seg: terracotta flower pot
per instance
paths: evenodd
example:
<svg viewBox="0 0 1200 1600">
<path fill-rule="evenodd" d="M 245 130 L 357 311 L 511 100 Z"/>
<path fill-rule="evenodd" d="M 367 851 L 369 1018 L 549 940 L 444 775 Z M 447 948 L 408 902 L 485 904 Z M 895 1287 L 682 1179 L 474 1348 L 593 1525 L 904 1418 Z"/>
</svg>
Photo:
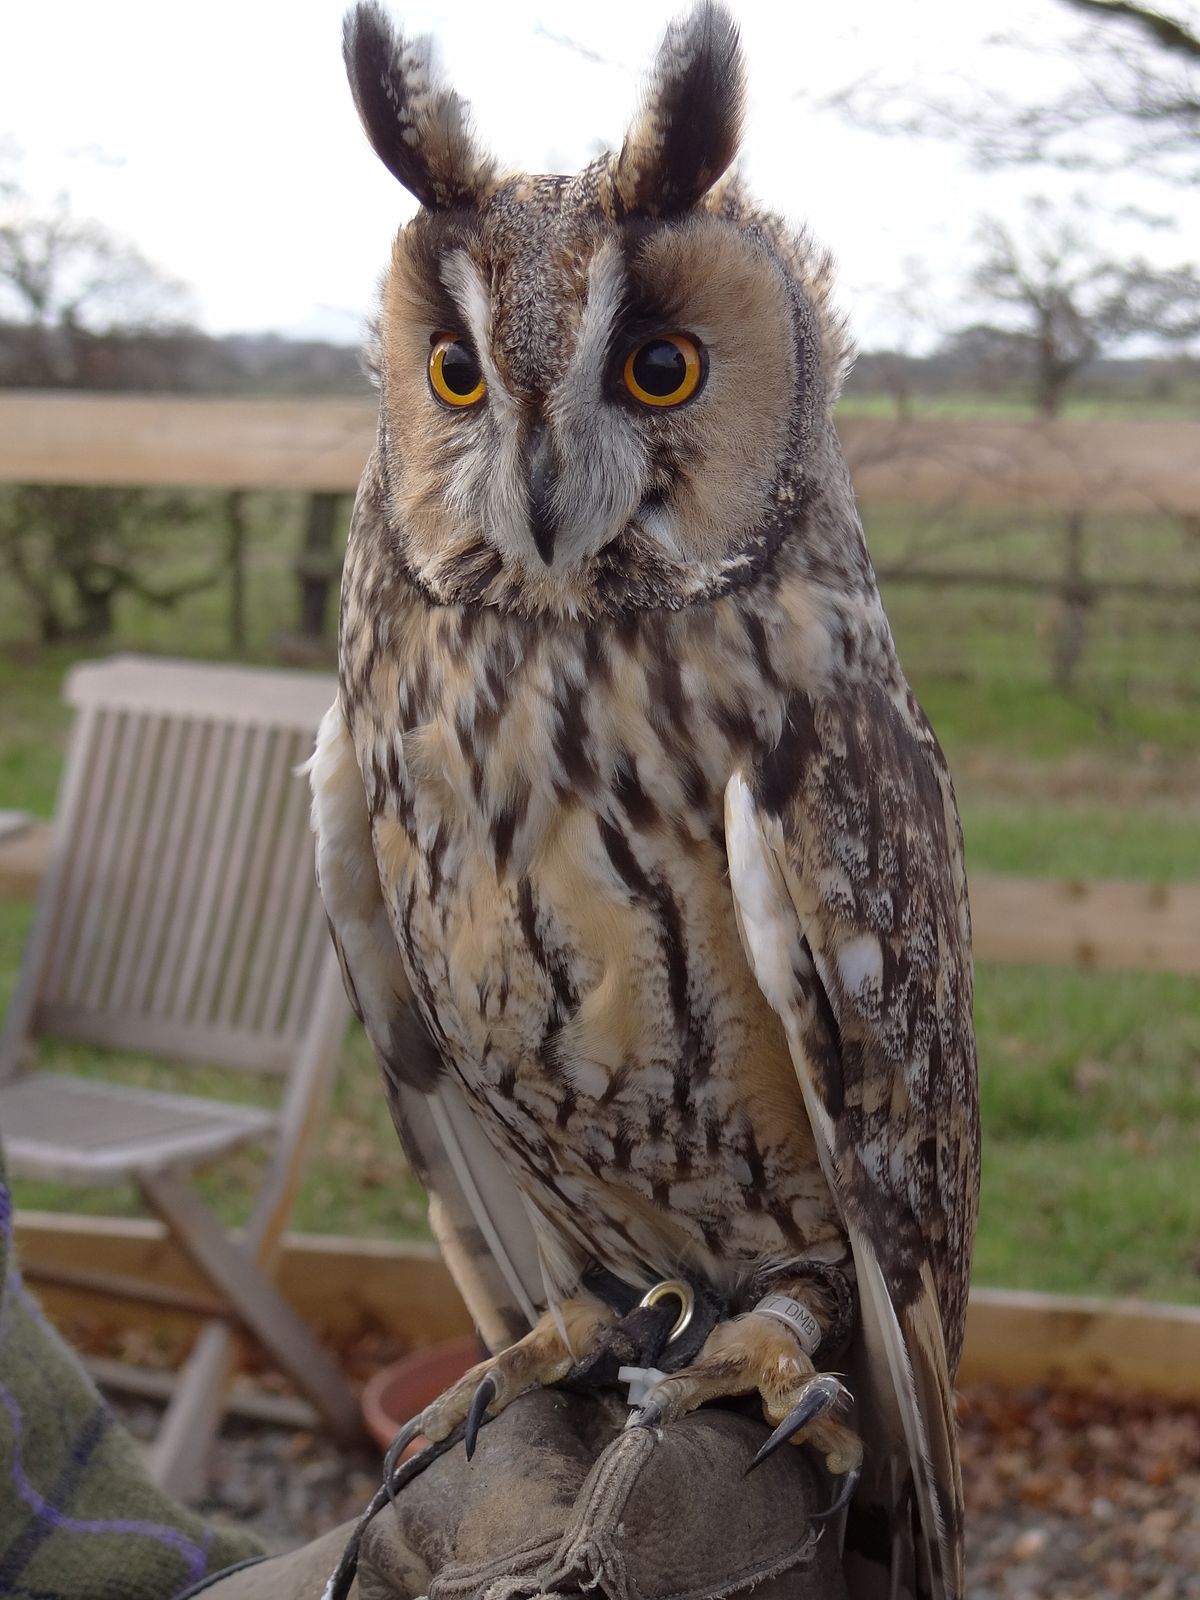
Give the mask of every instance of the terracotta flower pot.
<svg viewBox="0 0 1200 1600">
<path fill-rule="evenodd" d="M 372 1436 L 383 1449 L 388 1447 L 401 1427 L 452 1384 L 483 1357 L 478 1341 L 471 1336 L 419 1349 L 376 1372 L 364 1387 L 361 1403 L 364 1420 Z M 422 1447 L 426 1441 L 418 1436 L 403 1453 L 405 1458 Z"/>
</svg>

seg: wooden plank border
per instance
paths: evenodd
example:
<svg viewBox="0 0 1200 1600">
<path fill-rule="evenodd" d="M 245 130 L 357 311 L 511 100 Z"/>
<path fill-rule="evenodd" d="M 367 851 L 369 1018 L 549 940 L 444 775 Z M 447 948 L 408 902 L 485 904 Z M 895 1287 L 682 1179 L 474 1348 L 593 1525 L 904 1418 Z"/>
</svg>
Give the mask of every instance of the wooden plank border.
<svg viewBox="0 0 1200 1600">
<path fill-rule="evenodd" d="M 976 960 L 1063 966 L 1102 970 L 1142 970 L 1200 976 L 1200 883 L 1150 884 L 1123 881 L 1039 879 L 1013 875 L 971 874 L 970 881 Z M 52 850 L 52 824 L 38 821 L 0 841 L 0 900 L 33 899 Z"/>
<path fill-rule="evenodd" d="M 978 1288 L 971 1292 L 960 1382 L 993 1381 L 1008 1385 L 1047 1384 L 1089 1389 L 1119 1386 L 1122 1390 L 1193 1402 L 1200 1400 L 1200 1307 Z"/>
<path fill-rule="evenodd" d="M 989 874 L 969 874 L 975 960 L 1105 970 L 1151 971 L 1200 977 L 1200 883 L 1154 884 L 1114 880 L 1060 880 Z"/>
<path fill-rule="evenodd" d="M 398 1243 L 331 1236 L 285 1235 L 277 1284 L 284 1295 L 320 1334 L 336 1338 L 374 1327 L 391 1329 L 416 1343 L 434 1343 L 471 1333 L 472 1322 L 434 1245 L 418 1241 Z M 18 1212 L 15 1221 L 16 1252 L 24 1273 L 53 1318 L 65 1321 L 104 1304 L 111 1308 L 113 1324 L 141 1321 L 176 1333 L 197 1327 L 203 1319 L 185 1306 L 159 1306 L 116 1293 L 100 1298 L 91 1289 L 39 1281 L 39 1268 L 69 1272 L 85 1263 L 89 1273 L 146 1280 L 184 1296 L 201 1296 L 212 1291 L 160 1223 L 145 1220 L 97 1218 L 44 1212 Z"/>
<path fill-rule="evenodd" d="M 1200 1307 L 1067 1297 L 983 1288 L 972 1291 L 961 1379 L 1015 1385 L 1046 1383 L 1089 1389 L 1111 1385 L 1164 1398 L 1200 1401 Z M 284 1239 L 280 1288 L 322 1336 L 335 1338 L 375 1326 L 390 1329 L 418 1346 L 470 1334 L 471 1322 L 434 1245 L 291 1234 Z M 147 1275 L 184 1295 L 202 1291 L 200 1279 L 160 1225 L 151 1222 L 87 1218 L 35 1212 L 16 1217 L 17 1249 L 27 1275 L 54 1318 L 67 1319 L 106 1304 L 115 1324 L 137 1319 L 178 1332 L 197 1327 L 203 1319 L 181 1307 L 151 1307 L 115 1295 L 103 1301 L 77 1288 L 38 1281 L 38 1267 L 68 1269 L 86 1260 L 90 1270 L 134 1277 Z"/>
</svg>

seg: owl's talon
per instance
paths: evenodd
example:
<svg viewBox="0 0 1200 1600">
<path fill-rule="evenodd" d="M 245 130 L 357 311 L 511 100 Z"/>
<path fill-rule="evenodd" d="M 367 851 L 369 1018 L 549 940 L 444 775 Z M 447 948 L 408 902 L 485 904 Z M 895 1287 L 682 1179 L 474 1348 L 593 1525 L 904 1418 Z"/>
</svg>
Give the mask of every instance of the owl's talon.
<svg viewBox="0 0 1200 1600">
<path fill-rule="evenodd" d="M 819 1375 L 808 1382 L 800 1400 L 766 1440 L 746 1469 L 747 1476 L 794 1436 L 827 1411 L 848 1397 L 848 1393 L 838 1379 L 830 1375 Z"/>
<path fill-rule="evenodd" d="M 790 1328 L 781 1326 L 775 1316 L 753 1312 L 716 1324 L 692 1364 L 657 1379 L 627 1423 L 628 1428 L 668 1425 L 706 1403 L 723 1399 L 758 1394 L 764 1419 L 773 1429 L 745 1471 L 752 1472 L 788 1441 L 815 1449 L 832 1475 L 846 1478 L 825 1518 L 835 1515 L 855 1489 L 864 1453 L 859 1437 L 840 1415 L 854 1398 L 834 1373 L 818 1371 Z"/>
<path fill-rule="evenodd" d="M 421 1417 L 419 1413 L 399 1430 L 385 1454 L 383 1468 L 383 1482 L 390 1500 L 394 1503 L 395 1497 L 393 1481 L 404 1452 L 412 1442 L 419 1436 L 421 1427 Z"/>
<path fill-rule="evenodd" d="M 855 1465 L 843 1475 L 842 1483 L 837 1495 L 829 1507 L 823 1511 L 812 1512 L 809 1520 L 822 1521 L 832 1518 L 846 1506 L 852 1497 L 861 1475 L 861 1465 Z"/>
<path fill-rule="evenodd" d="M 479 1383 L 473 1394 L 465 1421 L 464 1444 L 465 1452 L 468 1462 L 472 1459 L 476 1448 L 478 1432 L 484 1420 L 488 1406 L 499 1396 L 499 1388 L 494 1374 L 489 1372 Z"/>
<path fill-rule="evenodd" d="M 651 1428 L 659 1426 L 663 1422 L 664 1409 L 661 1403 L 654 1400 L 650 1400 L 631 1414 L 626 1423 L 626 1430 L 638 1428 Z"/>
<path fill-rule="evenodd" d="M 419 1432 L 434 1444 L 445 1440 L 463 1423 L 467 1457 L 473 1454 L 480 1427 L 527 1391 L 558 1382 L 581 1360 L 591 1352 L 616 1315 L 600 1301 L 582 1298 L 563 1302 L 556 1314 L 546 1313 L 529 1333 L 512 1345 L 470 1369 L 465 1375 L 425 1408 L 417 1420 Z"/>
</svg>

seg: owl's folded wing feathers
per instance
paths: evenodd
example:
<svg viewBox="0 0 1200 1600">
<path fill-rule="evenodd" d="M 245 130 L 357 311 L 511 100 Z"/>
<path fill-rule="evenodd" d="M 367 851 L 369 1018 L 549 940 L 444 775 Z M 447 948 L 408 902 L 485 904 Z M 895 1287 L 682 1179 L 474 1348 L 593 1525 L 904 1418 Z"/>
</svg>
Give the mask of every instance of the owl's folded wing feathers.
<svg viewBox="0 0 1200 1600">
<path fill-rule="evenodd" d="M 455 1282 L 486 1342 L 496 1350 L 528 1330 L 543 1294 L 536 1239 L 525 1204 L 505 1166 L 444 1069 L 434 1043 L 418 1014 L 381 895 L 362 776 L 340 704 L 336 701 L 323 720 L 309 769 L 319 885 L 350 1001 L 362 1023 L 383 1070 L 390 1111 L 409 1161 L 430 1198 L 430 1223 Z"/>
<path fill-rule="evenodd" d="M 912 1592 L 947 1600 L 963 1595 L 962 1502 L 951 1389 L 961 1344 L 979 1168 L 968 917 L 957 814 L 941 754 L 911 694 L 874 686 L 820 705 L 796 695 L 779 746 L 751 772 L 734 774 L 726 793 L 726 837 L 737 917 L 748 957 L 767 998 L 784 1023 L 809 1117 L 853 1246 L 861 1309 L 861 1339 L 850 1357 L 868 1463 L 856 1504 L 864 1575 L 856 1596 Z M 847 1533 L 847 1576 L 855 1560 L 853 1515 Z"/>
</svg>

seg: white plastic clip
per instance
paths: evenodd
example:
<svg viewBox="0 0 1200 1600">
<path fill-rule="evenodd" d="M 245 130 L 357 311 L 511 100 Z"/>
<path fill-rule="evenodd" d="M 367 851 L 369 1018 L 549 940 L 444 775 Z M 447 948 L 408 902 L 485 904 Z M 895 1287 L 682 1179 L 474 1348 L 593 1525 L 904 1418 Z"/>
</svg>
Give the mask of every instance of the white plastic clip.
<svg viewBox="0 0 1200 1600">
<path fill-rule="evenodd" d="M 663 1371 L 650 1367 L 621 1366 L 618 1371 L 618 1380 L 628 1385 L 627 1404 L 634 1410 L 640 1409 L 654 1386 L 667 1376 Z"/>
</svg>

